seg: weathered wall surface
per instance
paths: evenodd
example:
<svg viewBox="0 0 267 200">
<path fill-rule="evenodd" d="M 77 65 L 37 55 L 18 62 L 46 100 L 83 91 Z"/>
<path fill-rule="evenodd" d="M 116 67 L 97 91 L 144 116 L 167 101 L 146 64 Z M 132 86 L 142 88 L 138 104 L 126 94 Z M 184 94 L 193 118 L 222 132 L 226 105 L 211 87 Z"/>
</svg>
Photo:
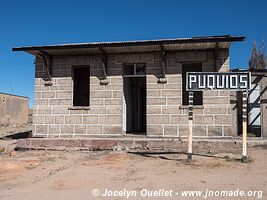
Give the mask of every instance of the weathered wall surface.
<svg viewBox="0 0 267 200">
<path fill-rule="evenodd" d="M 161 60 L 161 56 L 159 52 L 140 54 L 128 54 L 108 55 L 108 69 L 107 73 L 109 85 L 100 85 L 100 77 L 102 77 L 102 65 L 100 56 L 58 56 L 53 58 L 52 80 L 53 86 L 44 86 L 46 74 L 44 66 L 39 58 L 36 59 L 35 98 L 34 114 L 33 118 L 34 130 L 34 136 L 47 137 L 85 137 L 98 135 L 120 135 L 124 134 L 123 127 L 123 85 L 122 68 L 124 63 L 145 63 L 147 71 L 147 135 L 161 137 L 174 137 L 187 135 L 187 107 L 182 105 L 182 63 L 202 63 L 203 71 L 229 71 L 229 54 L 228 50 L 222 50 L 216 63 L 213 51 L 201 52 L 197 53 L 193 52 L 175 52 L 166 54 L 166 73 L 167 83 L 158 83 L 158 78 L 162 75 Z M 195 136 L 206 137 L 228 136 L 233 134 L 232 127 L 232 111 L 230 101 L 230 92 L 206 91 L 203 95 L 203 106 L 198 106 L 194 107 L 194 132 Z M 71 68 L 76 65 L 89 65 L 91 73 L 90 82 L 90 109 L 74 109 L 72 106 L 73 85 Z"/>
<path fill-rule="evenodd" d="M 11 126 L 15 125 L 16 126 L 20 126 L 24 125 L 28 123 L 28 108 L 29 104 L 28 99 L 27 97 L 23 97 L 12 95 L 0 93 L 0 126 Z"/>
</svg>

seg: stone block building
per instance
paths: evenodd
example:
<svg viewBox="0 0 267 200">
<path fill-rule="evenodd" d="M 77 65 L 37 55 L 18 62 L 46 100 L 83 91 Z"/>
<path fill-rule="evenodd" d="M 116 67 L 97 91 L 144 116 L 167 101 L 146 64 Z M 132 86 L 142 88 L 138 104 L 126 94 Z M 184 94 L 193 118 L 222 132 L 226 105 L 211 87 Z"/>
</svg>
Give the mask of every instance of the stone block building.
<svg viewBox="0 0 267 200">
<path fill-rule="evenodd" d="M 185 78 L 186 72 L 198 71 L 209 72 L 229 72 L 229 49 L 232 42 L 242 41 L 246 38 L 239 36 L 227 36 L 216 36 L 170 39 L 115 42 L 105 42 L 40 46 L 21 47 L 13 48 L 14 51 L 25 51 L 35 56 L 35 97 L 33 115 L 33 137 L 69 138 L 129 136 L 164 137 L 186 137 L 188 124 L 188 93 L 185 88 Z M 235 110 L 235 103 L 232 99 L 233 95 L 227 91 L 206 91 L 202 92 L 194 92 L 194 115 L 193 136 L 198 137 L 222 137 L 237 136 Z"/>
</svg>

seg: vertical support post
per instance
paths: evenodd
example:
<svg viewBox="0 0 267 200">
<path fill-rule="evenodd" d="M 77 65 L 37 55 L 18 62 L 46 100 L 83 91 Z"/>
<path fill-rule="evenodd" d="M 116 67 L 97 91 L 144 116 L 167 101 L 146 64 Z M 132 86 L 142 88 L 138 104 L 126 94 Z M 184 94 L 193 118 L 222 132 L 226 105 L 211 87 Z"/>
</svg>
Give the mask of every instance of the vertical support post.
<svg viewBox="0 0 267 200">
<path fill-rule="evenodd" d="M 189 91 L 189 97 L 188 114 L 188 124 L 189 122 L 188 127 L 188 155 L 187 160 L 192 160 L 192 137 L 193 121 L 193 92 L 191 91 Z"/>
<path fill-rule="evenodd" d="M 242 159 L 240 159 L 244 162 L 247 161 L 248 156 L 247 153 L 247 97 L 248 93 L 249 92 L 245 91 L 243 92 L 242 93 L 242 108 L 243 106 L 242 113 L 242 138 L 243 142 L 242 155 Z"/>
<path fill-rule="evenodd" d="M 162 44 L 161 43 L 161 48 L 162 62 L 162 78 L 165 78 L 166 72 L 166 53 Z"/>
</svg>

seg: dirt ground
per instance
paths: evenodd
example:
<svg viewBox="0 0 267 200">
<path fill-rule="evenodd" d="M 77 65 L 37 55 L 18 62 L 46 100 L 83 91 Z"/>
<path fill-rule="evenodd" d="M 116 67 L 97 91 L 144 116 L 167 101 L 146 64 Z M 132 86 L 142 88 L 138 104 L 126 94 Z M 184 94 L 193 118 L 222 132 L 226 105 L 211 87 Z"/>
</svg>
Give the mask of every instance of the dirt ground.
<svg viewBox="0 0 267 200">
<path fill-rule="evenodd" d="M 134 154 L 121 151 L 79 152 L 57 151 L 11 151 L 6 150 L 0 153 L 0 199 L 47 199 L 51 200 L 88 199 L 127 199 L 127 196 L 120 197 L 116 196 L 106 197 L 102 196 L 106 189 L 114 192 L 118 190 L 137 191 L 137 196 L 132 196 L 128 199 L 206 199 L 203 197 L 181 197 L 181 191 L 186 190 L 212 190 L 217 191 L 226 190 L 263 191 L 262 197 L 258 196 L 250 197 L 208 197 L 207 199 L 267 199 L 267 147 L 259 147 L 257 148 L 249 149 L 250 161 L 247 163 L 240 163 L 240 154 L 222 154 L 205 156 L 203 155 L 195 155 L 192 162 L 186 162 L 186 154 L 168 154 L 163 152 L 155 154 Z M 159 189 L 167 191 L 173 191 L 177 195 L 171 196 L 156 196 L 141 196 L 140 191 L 159 191 Z"/>
</svg>

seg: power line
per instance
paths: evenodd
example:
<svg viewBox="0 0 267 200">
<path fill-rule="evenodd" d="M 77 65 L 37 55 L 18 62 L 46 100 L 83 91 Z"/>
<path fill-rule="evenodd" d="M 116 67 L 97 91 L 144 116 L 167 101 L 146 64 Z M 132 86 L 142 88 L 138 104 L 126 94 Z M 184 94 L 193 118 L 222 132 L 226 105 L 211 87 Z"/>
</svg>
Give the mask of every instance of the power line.
<svg viewBox="0 0 267 200">
<path fill-rule="evenodd" d="M 2 64 L 4 73 L 8 74 L 7 73 L 7 69 L 5 65 L 4 58 L 3 54 L 2 54 L 0 50 L 0 62 L 2 59 Z M 10 79 L 8 79 L 8 84 L 10 88 L 12 94 L 14 94 L 14 91 L 12 81 L 11 83 Z M 0 68 L 1 66 L 1 61 L 0 63 Z"/>
</svg>

